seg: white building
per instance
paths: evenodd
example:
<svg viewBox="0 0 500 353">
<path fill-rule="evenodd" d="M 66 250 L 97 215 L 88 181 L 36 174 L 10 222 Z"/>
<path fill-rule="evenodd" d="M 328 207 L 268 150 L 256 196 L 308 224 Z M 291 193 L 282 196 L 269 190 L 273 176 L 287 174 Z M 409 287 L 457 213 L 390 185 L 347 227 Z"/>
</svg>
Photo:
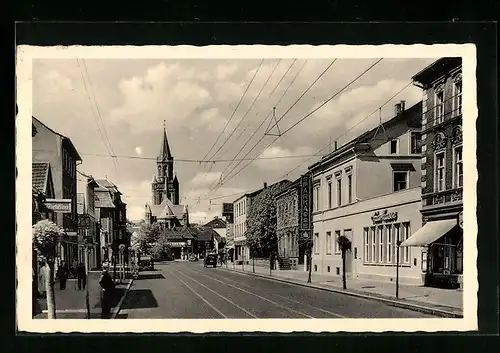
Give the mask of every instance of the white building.
<svg viewBox="0 0 500 353">
<path fill-rule="evenodd" d="M 85 263 L 85 244 L 87 244 L 89 255 L 89 268 L 92 269 L 97 268 L 100 261 L 100 231 L 98 225 L 99 221 L 96 214 L 95 203 L 95 189 L 99 186 L 95 180 L 91 177 L 85 177 L 81 175 L 78 175 L 77 184 L 77 212 L 79 220 L 78 229 L 78 262 Z"/>
<path fill-rule="evenodd" d="M 397 106 L 396 116 L 380 126 L 365 133 L 329 154 L 313 165 L 309 169 L 313 177 L 313 240 L 312 271 L 342 276 L 342 257 L 337 241 L 339 236 L 345 235 L 353 245 L 346 255 L 346 273 L 348 277 L 393 281 L 396 275 L 397 241 L 403 241 L 423 225 L 420 211 L 421 175 L 420 169 L 421 158 L 420 141 L 422 104 L 419 103 L 405 111 L 403 103 Z M 421 254 L 418 248 L 399 248 L 399 275 L 402 282 L 417 284 L 422 284 Z"/>
</svg>

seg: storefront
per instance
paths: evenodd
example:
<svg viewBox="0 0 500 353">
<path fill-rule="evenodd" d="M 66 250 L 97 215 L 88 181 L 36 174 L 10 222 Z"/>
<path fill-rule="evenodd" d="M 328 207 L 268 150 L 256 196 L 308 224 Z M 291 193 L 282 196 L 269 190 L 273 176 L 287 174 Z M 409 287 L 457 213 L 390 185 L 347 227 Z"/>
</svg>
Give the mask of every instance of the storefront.
<svg viewBox="0 0 500 353">
<path fill-rule="evenodd" d="M 422 268 L 424 285 L 429 286 L 445 288 L 460 288 L 463 283 L 463 243 L 462 212 L 440 219 L 436 219 L 426 222 L 424 226 L 416 232 L 407 240 L 401 244 L 402 247 L 409 248 L 420 247 L 426 249 L 422 253 Z"/>
<path fill-rule="evenodd" d="M 396 267 L 399 266 L 399 281 L 403 283 L 419 285 L 423 283 L 421 264 L 421 250 L 417 248 L 404 247 L 398 247 L 398 243 L 405 241 L 417 230 L 421 227 L 420 200 L 420 188 L 414 188 L 392 194 L 357 202 L 351 205 L 329 211 L 320 216 L 313 215 L 313 266 L 312 271 L 337 276 L 342 276 L 342 256 L 337 240 L 341 235 L 346 236 L 351 242 L 351 251 L 346 252 L 346 273 L 348 277 L 353 278 L 387 281 L 396 281 Z"/>
</svg>

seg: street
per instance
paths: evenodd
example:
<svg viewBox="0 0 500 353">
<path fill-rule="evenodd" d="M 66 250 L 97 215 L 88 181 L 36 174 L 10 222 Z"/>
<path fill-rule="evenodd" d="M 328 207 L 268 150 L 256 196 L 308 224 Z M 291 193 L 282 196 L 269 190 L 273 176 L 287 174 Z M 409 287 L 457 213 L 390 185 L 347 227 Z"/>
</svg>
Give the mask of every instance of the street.
<svg viewBox="0 0 500 353">
<path fill-rule="evenodd" d="M 432 318 L 432 316 L 409 310 L 389 306 L 379 302 L 311 288 L 274 281 L 230 271 L 224 268 L 204 268 L 201 262 L 169 262 L 155 265 L 155 271 L 141 272 L 139 278 L 134 281 L 120 311 L 120 318 L 181 318 L 185 319 L 204 318 L 260 318 L 286 318 L 290 319 L 311 318 Z"/>
</svg>

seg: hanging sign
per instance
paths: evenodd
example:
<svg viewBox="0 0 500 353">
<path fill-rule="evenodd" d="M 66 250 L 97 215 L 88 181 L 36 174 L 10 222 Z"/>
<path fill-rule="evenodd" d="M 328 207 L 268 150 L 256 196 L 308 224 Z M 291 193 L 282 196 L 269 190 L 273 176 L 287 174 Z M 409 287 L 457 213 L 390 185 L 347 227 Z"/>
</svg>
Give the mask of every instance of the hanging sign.
<svg viewBox="0 0 500 353">
<path fill-rule="evenodd" d="M 72 200 L 70 199 L 46 199 L 44 206 L 48 209 L 58 213 L 71 213 L 71 208 Z"/>
<path fill-rule="evenodd" d="M 312 179 L 312 175 L 308 173 L 302 176 L 300 180 L 300 217 L 301 229 L 302 231 L 306 230 L 307 231 L 311 230 L 312 226 L 311 217 L 311 204 L 312 198 L 311 191 Z M 307 232 L 308 238 L 310 237 L 310 232 Z M 304 237 L 305 232 L 302 232 Z"/>
<path fill-rule="evenodd" d="M 79 214 L 78 217 L 78 228 L 81 229 L 89 229 L 90 227 L 90 216 L 87 214 Z"/>
</svg>

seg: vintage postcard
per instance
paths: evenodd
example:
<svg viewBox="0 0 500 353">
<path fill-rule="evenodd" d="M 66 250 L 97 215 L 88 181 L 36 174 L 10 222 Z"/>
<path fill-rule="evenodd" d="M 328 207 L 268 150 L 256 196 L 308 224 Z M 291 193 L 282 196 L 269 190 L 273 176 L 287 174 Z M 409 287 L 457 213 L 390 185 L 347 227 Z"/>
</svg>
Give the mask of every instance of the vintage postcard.
<svg viewBox="0 0 500 353">
<path fill-rule="evenodd" d="M 20 332 L 305 332 L 464 331 L 477 329 L 476 118 L 476 50 L 474 45 L 443 45 L 323 46 L 262 46 L 48 47 L 18 46 L 17 51 L 16 151 L 17 169 L 17 322 Z"/>
</svg>

